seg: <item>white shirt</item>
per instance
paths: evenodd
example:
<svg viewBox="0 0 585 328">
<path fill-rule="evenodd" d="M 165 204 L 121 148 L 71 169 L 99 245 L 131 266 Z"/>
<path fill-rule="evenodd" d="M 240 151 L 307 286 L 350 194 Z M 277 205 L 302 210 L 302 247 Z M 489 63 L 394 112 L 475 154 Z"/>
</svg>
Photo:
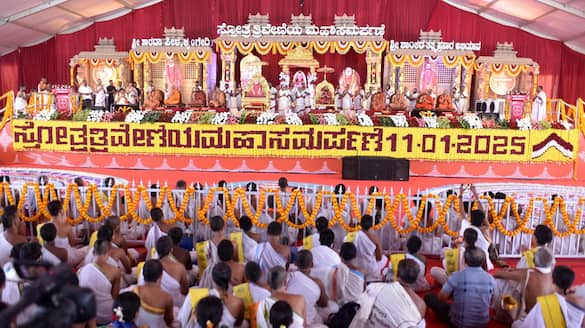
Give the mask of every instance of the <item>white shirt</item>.
<svg viewBox="0 0 585 328">
<path fill-rule="evenodd" d="M 93 91 L 90 86 L 81 86 L 78 88 L 78 92 L 82 95 L 82 99 L 84 100 L 88 99 L 91 100 Z"/>
<path fill-rule="evenodd" d="M 96 88 L 95 101 L 95 106 L 98 107 L 105 107 L 106 92 L 102 86 L 100 86 L 97 90 Z"/>
</svg>

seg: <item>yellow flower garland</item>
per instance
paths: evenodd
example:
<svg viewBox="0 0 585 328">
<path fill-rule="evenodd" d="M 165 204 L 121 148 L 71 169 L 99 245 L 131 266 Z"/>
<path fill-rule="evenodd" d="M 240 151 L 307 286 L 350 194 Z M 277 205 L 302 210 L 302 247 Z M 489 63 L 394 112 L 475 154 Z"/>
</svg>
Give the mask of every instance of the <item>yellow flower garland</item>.
<svg viewBox="0 0 585 328">
<path fill-rule="evenodd" d="M 331 227 L 338 223 L 346 231 L 355 231 L 360 229 L 359 224 L 352 225 L 361 215 L 355 193 L 347 192 L 342 197 L 329 191 L 318 191 L 311 213 L 307 208 L 303 193 L 298 189 L 291 193 L 287 203 L 283 205 L 279 190 L 260 190 L 258 199 L 257 208 L 254 212 L 243 188 L 234 189 L 231 197 L 228 188 L 210 188 L 203 202 L 196 210 L 199 222 L 209 224 L 207 213 L 217 191 L 223 193 L 226 212 L 224 216 L 224 220 L 232 220 L 237 227 L 239 220 L 235 216 L 234 210 L 240 199 L 244 214 L 249 217 L 254 225 L 264 229 L 267 225 L 260 222 L 260 217 L 267 200 L 267 194 L 274 194 L 278 222 L 285 222 L 290 228 L 301 229 L 314 225 L 324 197 L 330 197 L 333 211 L 329 223 Z M 148 224 L 152 222 L 150 217 L 143 219 L 138 216 L 137 210 L 142 200 L 149 211 L 155 206 L 161 207 L 166 200 L 175 217 L 166 221 L 172 223 L 178 220 L 190 225 L 194 220 L 184 215 L 191 197 L 198 195 L 192 187 L 187 188 L 182 198 L 181 205 L 178 209 L 169 186 L 162 187 L 154 205 L 145 186 L 138 186 L 133 193 L 129 186 L 119 185 L 113 186 L 110 195 L 100 193 L 97 187 L 92 184 L 87 189 L 86 201 L 82 204 L 79 188 L 74 184 L 69 184 L 62 204 L 67 211 L 74 200 L 80 215 L 76 217 L 67 217 L 69 224 L 79 224 L 85 220 L 94 223 L 100 222 L 110 215 L 118 197 L 119 189 L 123 188 L 129 212 L 121 216 L 121 220 L 133 220 L 142 224 Z M 446 220 L 448 210 L 452 207 L 459 208 L 459 198 L 451 194 L 443 204 L 437 195 L 430 194 L 422 196 L 415 216 L 412 214 L 407 195 L 401 193 L 393 197 L 377 192 L 370 195 L 365 213 L 372 215 L 377 197 L 383 197 L 386 215 L 372 229 L 379 230 L 388 224 L 398 233 L 404 235 L 416 231 L 423 233 L 430 233 L 442 228 L 447 235 L 456 237 L 459 232 L 450 230 Z M 533 230 L 527 225 L 533 214 L 535 201 L 543 202 L 544 224 L 550 227 L 556 237 L 566 237 L 572 234 L 585 234 L 585 228 L 578 229 L 585 198 L 580 198 L 573 220 L 568 216 L 566 202 L 558 196 L 551 205 L 548 200 L 541 197 L 531 197 L 522 216 L 519 214 L 515 199 L 509 196 L 503 201 L 501 208 L 497 212 L 492 197 L 482 195 L 480 199 L 487 201 L 489 214 L 492 219 L 491 227 L 506 236 L 513 237 L 521 233 L 532 234 Z M 46 207 L 50 199 L 58 199 L 56 190 L 53 184 L 47 184 L 41 198 L 40 186 L 35 183 L 25 183 L 21 190 L 21 196 L 17 205 L 21 219 L 28 222 L 37 222 L 43 217 L 51 217 Z M 432 199 L 439 215 L 428 227 L 422 225 L 426 202 Z M 25 215 L 23 209 L 29 197 L 28 188 L 33 187 L 39 210 L 30 216 Z M 299 211 L 305 218 L 305 222 L 300 224 L 287 220 L 296 203 L 299 207 Z M 15 205 L 15 199 L 9 184 L 5 182 L 0 187 L 0 191 L 5 194 L 9 204 Z M 513 230 L 507 230 L 503 221 L 509 212 L 517 223 Z M 397 217 L 401 209 L 405 213 L 409 224 L 407 228 L 399 226 Z M 559 213 L 566 229 L 559 230 L 552 220 L 555 213 Z M 87 213 L 93 198 L 99 214 L 96 218 Z M 342 214 L 349 205 L 350 211 L 350 225 L 344 221 Z"/>
</svg>

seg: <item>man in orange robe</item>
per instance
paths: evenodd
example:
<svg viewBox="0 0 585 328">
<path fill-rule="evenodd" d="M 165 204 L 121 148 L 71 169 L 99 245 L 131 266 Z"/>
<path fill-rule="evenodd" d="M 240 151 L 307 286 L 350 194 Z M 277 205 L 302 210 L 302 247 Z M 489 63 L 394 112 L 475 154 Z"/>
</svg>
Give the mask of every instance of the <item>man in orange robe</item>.
<svg viewBox="0 0 585 328">
<path fill-rule="evenodd" d="M 209 105 L 209 107 L 216 108 L 224 108 L 226 103 L 226 97 L 224 92 L 218 87 L 216 87 L 210 96 Z"/>
<path fill-rule="evenodd" d="M 390 102 L 389 106 L 391 110 L 406 110 L 407 106 L 406 99 L 403 93 L 398 89 L 396 93 L 393 94 L 390 98 Z"/>
<path fill-rule="evenodd" d="M 181 95 L 174 85 L 171 85 L 170 88 L 168 97 L 164 100 L 164 104 L 168 106 L 173 106 L 180 105 L 181 101 Z"/>
<path fill-rule="evenodd" d="M 163 99 L 164 96 L 161 91 L 155 88 L 152 88 L 148 94 L 146 99 L 144 101 L 144 108 L 147 109 L 153 109 L 157 107 L 161 106 Z"/>
<path fill-rule="evenodd" d="M 455 111 L 455 107 L 452 103 L 452 99 L 450 95 L 445 91 L 437 98 L 437 108 L 441 110 L 444 110 Z"/>
<path fill-rule="evenodd" d="M 385 94 L 378 89 L 378 91 L 372 95 L 371 102 L 371 110 L 376 111 L 385 111 L 386 109 L 386 99 Z"/>
<path fill-rule="evenodd" d="M 434 100 L 432 96 L 431 95 L 432 90 L 428 89 L 425 93 L 422 94 L 418 97 L 416 106 L 414 107 L 417 109 L 421 109 L 430 110 L 434 108 Z"/>
</svg>

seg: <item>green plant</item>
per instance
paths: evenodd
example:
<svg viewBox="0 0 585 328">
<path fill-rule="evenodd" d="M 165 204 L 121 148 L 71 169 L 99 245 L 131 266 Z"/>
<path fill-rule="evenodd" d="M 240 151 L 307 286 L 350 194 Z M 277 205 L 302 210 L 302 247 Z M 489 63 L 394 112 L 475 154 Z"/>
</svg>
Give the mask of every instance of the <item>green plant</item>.
<svg viewBox="0 0 585 328">
<path fill-rule="evenodd" d="M 380 123 L 382 126 L 389 127 L 395 127 L 394 121 L 389 117 L 380 117 Z"/>
<path fill-rule="evenodd" d="M 197 122 L 199 124 L 211 124 L 212 119 L 214 118 L 215 114 L 214 112 L 207 112 L 200 116 Z"/>
<path fill-rule="evenodd" d="M 445 117 L 440 117 L 437 119 L 438 127 L 438 128 L 445 129 L 447 129 L 451 127 L 449 118 Z"/>
<path fill-rule="evenodd" d="M 461 126 L 461 128 L 466 129 L 470 129 L 470 125 L 468 121 L 467 121 L 461 117 L 460 116 L 458 120 Z"/>
<path fill-rule="evenodd" d="M 320 124 L 320 120 L 319 119 L 316 115 L 310 114 L 309 117 L 312 124 L 318 125 Z"/>
<path fill-rule="evenodd" d="M 505 129 L 509 129 L 510 127 L 510 121 L 505 119 L 499 119 L 499 117 L 496 121 L 497 126 L 500 128 Z"/>
<path fill-rule="evenodd" d="M 144 116 L 140 123 L 152 123 L 157 122 L 160 116 L 161 112 L 162 111 L 146 111 L 144 114 Z"/>
<path fill-rule="evenodd" d="M 87 118 L 89 114 L 89 110 L 87 109 L 76 112 L 77 113 L 73 114 L 72 119 L 74 121 L 87 121 Z"/>
<path fill-rule="evenodd" d="M 246 110 L 242 110 L 239 120 L 239 124 L 244 124 L 246 123 L 246 119 L 249 114 Z"/>
<path fill-rule="evenodd" d="M 346 116 L 342 114 L 337 114 L 336 116 L 337 122 L 338 120 L 339 125 L 348 125 L 348 120 Z"/>
</svg>

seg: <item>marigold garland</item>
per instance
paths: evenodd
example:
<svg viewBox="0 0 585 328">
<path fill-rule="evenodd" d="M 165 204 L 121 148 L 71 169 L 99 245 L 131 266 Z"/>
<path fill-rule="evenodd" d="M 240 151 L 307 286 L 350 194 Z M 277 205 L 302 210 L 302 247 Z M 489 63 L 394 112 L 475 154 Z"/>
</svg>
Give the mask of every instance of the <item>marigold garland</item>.
<svg viewBox="0 0 585 328">
<path fill-rule="evenodd" d="M 302 191 L 298 190 L 291 192 L 287 203 L 283 204 L 280 190 L 260 190 L 258 198 L 257 209 L 253 210 L 245 189 L 238 188 L 230 192 L 226 187 L 209 189 L 206 196 L 196 210 L 198 220 L 204 224 L 210 223 L 207 214 L 217 192 L 222 193 L 225 210 L 224 219 L 233 221 L 237 227 L 240 221 L 235 216 L 235 208 L 240 200 L 244 212 L 256 227 L 264 228 L 268 225 L 259 221 L 269 194 L 274 194 L 278 222 L 285 222 L 290 228 L 301 229 L 314 225 L 325 197 L 330 198 L 333 212 L 329 222 L 330 227 L 338 224 L 347 231 L 356 231 L 362 227 L 350 223 L 361 217 L 356 195 L 350 192 L 338 196 L 330 191 L 321 191 L 317 193 L 313 209 L 309 212 Z M 100 222 L 110 215 L 122 189 L 128 206 L 126 214 L 121 215 L 121 220 L 133 220 L 142 224 L 151 224 L 151 217 L 143 219 L 136 212 L 142 201 L 149 211 L 155 206 L 160 207 L 166 202 L 175 217 L 166 221 L 172 223 L 178 220 L 190 225 L 194 220 L 185 215 L 190 200 L 200 195 L 191 187 L 186 189 L 181 200 L 181 206 L 177 207 L 172 191 L 168 186 L 161 187 L 156 200 L 151 200 L 147 188 L 141 185 L 132 192 L 129 185 L 115 185 L 109 193 L 101 193 L 96 185 L 88 185 L 84 203 L 79 188 L 76 184 L 69 184 L 63 200 L 64 207 L 68 212 L 74 200 L 78 214 L 75 218 L 70 212 L 67 219 L 70 224 L 78 224 L 84 221 L 95 223 Z M 456 237 L 459 231 L 451 231 L 446 221 L 448 210 L 452 207 L 459 209 L 459 198 L 451 194 L 443 204 L 437 195 L 430 194 L 422 196 L 418 205 L 416 216 L 412 214 L 408 196 L 402 193 L 393 197 L 376 191 L 369 197 L 365 213 L 372 215 L 377 198 L 383 197 L 385 216 L 371 229 L 378 230 L 389 224 L 398 233 L 402 235 L 408 234 L 416 230 L 421 233 L 430 233 L 442 228 L 445 234 Z M 551 228 L 556 237 L 565 237 L 575 234 L 585 234 L 585 227 L 579 229 L 585 198 L 579 198 L 578 207 L 572 220 L 568 215 L 566 201 L 558 196 L 551 204 L 548 199 L 540 197 L 530 198 L 527 207 L 521 216 L 518 212 L 518 207 L 514 198 L 507 196 L 497 211 L 493 198 L 481 195 L 480 199 L 488 203 L 488 211 L 492 221 L 490 227 L 509 237 L 514 237 L 521 233 L 532 234 L 533 230 L 528 224 L 533 214 L 535 202 L 542 202 L 545 219 L 543 223 Z M 42 195 L 41 188 L 37 183 L 24 183 L 20 192 L 21 196 L 17 204 L 12 190 L 7 182 L 2 182 L 0 190 L 6 197 L 9 204 L 18 206 L 20 219 L 29 222 L 37 222 L 43 217 L 50 217 L 47 208 L 48 201 L 58 198 L 57 191 L 53 184 L 47 184 Z M 433 200 L 439 216 L 429 225 L 423 227 L 426 203 Z M 29 188 L 33 188 L 38 207 L 37 213 L 26 215 L 23 209 L 30 199 Z M 305 219 L 303 223 L 291 222 L 288 218 L 295 204 Z M 506 228 L 504 221 L 509 215 L 517 222 L 511 231 Z M 564 225 L 562 229 L 556 226 L 553 219 L 556 212 L 561 217 Z M 405 214 L 406 228 L 398 223 L 398 216 L 402 210 Z M 100 214 L 94 217 L 88 213 L 92 202 L 95 202 L 95 210 Z M 349 207 L 350 225 L 344 220 L 343 213 Z M 479 207 L 475 201 L 474 208 Z"/>
</svg>

